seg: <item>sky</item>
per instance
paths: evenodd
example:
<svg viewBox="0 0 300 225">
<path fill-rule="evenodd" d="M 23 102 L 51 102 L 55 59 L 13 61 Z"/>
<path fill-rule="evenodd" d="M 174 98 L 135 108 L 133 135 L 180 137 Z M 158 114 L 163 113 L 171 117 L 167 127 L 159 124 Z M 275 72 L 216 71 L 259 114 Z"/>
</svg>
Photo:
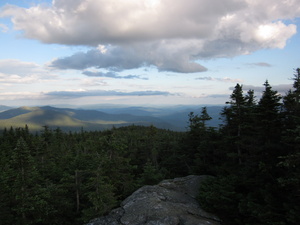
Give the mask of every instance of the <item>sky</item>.
<svg viewBox="0 0 300 225">
<path fill-rule="evenodd" d="M 142 0 L 0 0 L 0 105 L 16 106 L 49 105 L 69 104 L 74 105 L 105 104 L 150 105 L 196 105 L 223 104 L 228 101 L 233 89 L 237 83 L 241 84 L 245 93 L 250 89 L 254 90 L 258 100 L 263 90 L 265 81 L 268 80 L 273 89 L 283 95 L 292 87 L 294 70 L 300 66 L 300 0 Z"/>
</svg>

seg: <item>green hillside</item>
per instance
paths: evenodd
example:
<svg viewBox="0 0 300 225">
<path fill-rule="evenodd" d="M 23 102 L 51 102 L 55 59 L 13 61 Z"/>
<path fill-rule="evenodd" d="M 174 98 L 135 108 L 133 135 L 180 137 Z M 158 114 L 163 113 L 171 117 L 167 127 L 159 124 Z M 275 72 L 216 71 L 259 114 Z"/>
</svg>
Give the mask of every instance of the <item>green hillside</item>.
<svg viewBox="0 0 300 225">
<path fill-rule="evenodd" d="M 82 128 L 85 130 L 100 130 L 109 129 L 113 127 L 120 127 L 134 124 L 139 125 L 145 125 L 147 126 L 152 124 L 164 128 L 169 128 L 169 125 L 152 117 L 144 117 L 128 115 L 124 114 L 120 115 L 113 115 L 94 110 L 85 110 L 63 109 L 46 106 L 47 107 L 22 107 L 5 111 L 0 113 L 0 129 L 15 127 L 23 127 L 26 125 L 33 131 L 37 131 L 42 130 L 44 126 L 48 126 L 50 128 L 59 128 L 65 131 L 78 131 Z"/>
<path fill-rule="evenodd" d="M 14 127 L 23 127 L 26 123 L 30 128 L 35 130 L 40 129 L 44 126 L 55 127 L 66 127 L 64 128 L 71 127 L 69 128 L 76 127 L 86 127 L 87 125 L 83 122 L 79 120 L 77 120 L 65 114 L 57 112 L 50 110 L 45 110 L 38 108 L 33 108 L 29 109 L 28 107 L 27 113 L 25 113 L 12 117 L 8 119 L 0 120 L 0 126 L 1 128 L 13 126 Z M 23 111 L 23 108 L 18 111 Z"/>
</svg>

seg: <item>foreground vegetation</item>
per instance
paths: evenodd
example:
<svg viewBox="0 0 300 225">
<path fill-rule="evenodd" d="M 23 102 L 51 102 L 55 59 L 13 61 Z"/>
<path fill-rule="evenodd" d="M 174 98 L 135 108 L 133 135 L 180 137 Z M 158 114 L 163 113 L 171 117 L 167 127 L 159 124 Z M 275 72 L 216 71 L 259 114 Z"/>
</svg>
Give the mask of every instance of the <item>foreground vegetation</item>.
<svg viewBox="0 0 300 225">
<path fill-rule="evenodd" d="M 282 97 L 266 82 L 264 91 L 260 99 L 256 100 L 252 89 L 243 95 L 242 85 L 237 84 L 222 114 L 225 123 L 219 129 L 207 127 L 205 123 L 211 119 L 204 106 L 200 114 L 190 113 L 187 119 L 189 130 L 185 132 L 176 132 L 153 127 L 131 126 L 103 131 L 62 132 L 59 128 L 53 130 L 46 127 L 38 134 L 31 134 L 28 127 L 13 129 L 5 129 L 0 137 L 0 224 L 81 224 L 108 212 L 140 186 L 147 184 L 154 184 L 163 179 L 195 174 L 206 174 L 213 175 L 201 188 L 199 201 L 205 209 L 218 215 L 227 224 L 258 224 L 297 225 L 300 220 L 299 214 L 300 208 L 299 202 L 300 192 L 299 172 L 300 156 L 299 150 L 300 134 L 300 70 L 297 69 L 294 79 L 294 88 Z"/>
</svg>

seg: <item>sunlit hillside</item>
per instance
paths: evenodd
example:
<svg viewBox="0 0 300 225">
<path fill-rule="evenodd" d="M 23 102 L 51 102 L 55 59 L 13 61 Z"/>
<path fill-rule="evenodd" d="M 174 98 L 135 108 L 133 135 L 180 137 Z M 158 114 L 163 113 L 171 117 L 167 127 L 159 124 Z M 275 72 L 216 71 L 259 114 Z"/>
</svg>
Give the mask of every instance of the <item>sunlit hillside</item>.
<svg viewBox="0 0 300 225">
<path fill-rule="evenodd" d="M 65 109 L 61 109 L 47 106 L 45 107 L 22 107 L 5 111 L 0 113 L 0 129 L 15 127 L 13 128 L 28 126 L 30 130 L 37 131 L 41 130 L 45 126 L 52 128 L 59 128 L 66 131 L 78 131 L 82 129 L 87 130 L 101 130 L 134 124 L 139 125 L 155 125 L 162 128 L 171 128 L 173 126 L 156 118 L 148 116 L 135 116 L 127 114 L 114 115 L 101 112 L 94 110 L 85 110 Z"/>
</svg>

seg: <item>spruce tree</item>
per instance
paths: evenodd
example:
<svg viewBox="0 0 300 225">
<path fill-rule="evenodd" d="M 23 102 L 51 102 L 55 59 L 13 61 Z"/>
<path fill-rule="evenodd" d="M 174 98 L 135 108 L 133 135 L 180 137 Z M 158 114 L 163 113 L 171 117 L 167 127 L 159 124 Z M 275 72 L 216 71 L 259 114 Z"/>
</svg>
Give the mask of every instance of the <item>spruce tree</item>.
<svg viewBox="0 0 300 225">
<path fill-rule="evenodd" d="M 206 123 L 212 119 L 209 115 L 206 107 L 202 107 L 200 115 L 196 114 L 195 115 L 192 111 L 189 115 L 189 130 L 187 134 L 188 145 L 187 146 L 187 153 L 185 153 L 187 157 L 186 161 L 189 168 L 189 173 L 211 173 L 212 169 L 212 160 L 214 157 L 215 152 L 213 150 L 213 145 L 214 143 L 211 137 L 215 134 L 215 130 L 212 128 L 208 128 Z"/>
<path fill-rule="evenodd" d="M 300 220 L 299 212 L 300 208 L 299 202 L 300 190 L 300 168 L 300 150 L 299 146 L 300 142 L 300 86 L 300 68 L 297 68 L 295 72 L 294 77 L 293 90 L 289 90 L 286 96 L 283 97 L 284 112 L 284 129 L 282 135 L 282 141 L 286 150 L 280 157 L 280 161 L 277 166 L 281 169 L 281 173 L 279 178 L 277 178 L 279 185 L 282 189 L 282 192 L 285 197 L 284 207 L 286 211 L 286 217 L 289 224 L 298 224 Z"/>
<path fill-rule="evenodd" d="M 238 84 L 237 84 L 234 89 L 231 95 L 230 96 L 230 101 L 225 103 L 229 105 L 230 106 L 224 108 L 221 114 L 225 119 L 225 124 L 224 129 L 225 133 L 228 137 L 228 141 L 234 145 L 235 146 L 233 146 L 229 148 L 234 148 L 236 151 L 232 153 L 233 158 L 237 158 L 238 163 L 240 166 L 243 162 L 243 152 L 241 144 L 241 140 L 243 135 L 243 130 L 244 122 L 246 117 L 245 112 L 247 100 L 243 94 L 242 85 Z"/>
<path fill-rule="evenodd" d="M 12 200 L 13 203 L 12 207 L 12 211 L 15 220 L 14 224 L 37 224 L 42 222 L 47 218 L 47 215 L 50 215 L 52 210 L 47 203 L 50 197 L 47 192 L 48 191 L 41 186 L 41 177 L 37 169 L 35 161 L 23 137 L 20 137 L 17 141 L 16 146 L 12 153 L 9 163 L 11 174 L 11 184 L 10 182 Z"/>
<path fill-rule="evenodd" d="M 284 119 L 285 125 L 287 129 L 293 129 L 297 127 L 300 123 L 300 68 L 297 68 L 293 79 L 294 81 L 293 86 L 294 90 L 289 90 L 287 94 L 283 97 L 284 109 Z"/>
<path fill-rule="evenodd" d="M 281 115 L 281 102 L 280 104 L 281 97 L 277 91 L 273 90 L 271 86 L 267 80 L 264 84 L 265 88 L 259 101 L 255 111 L 255 123 L 253 124 L 255 131 L 253 135 L 256 140 L 256 146 L 249 150 L 250 165 L 252 169 L 254 169 L 253 173 L 256 173 L 255 170 L 258 169 L 265 172 L 271 176 L 274 171 L 274 167 L 278 162 L 278 158 L 282 153 L 283 149 L 281 143 L 282 124 Z"/>
</svg>

